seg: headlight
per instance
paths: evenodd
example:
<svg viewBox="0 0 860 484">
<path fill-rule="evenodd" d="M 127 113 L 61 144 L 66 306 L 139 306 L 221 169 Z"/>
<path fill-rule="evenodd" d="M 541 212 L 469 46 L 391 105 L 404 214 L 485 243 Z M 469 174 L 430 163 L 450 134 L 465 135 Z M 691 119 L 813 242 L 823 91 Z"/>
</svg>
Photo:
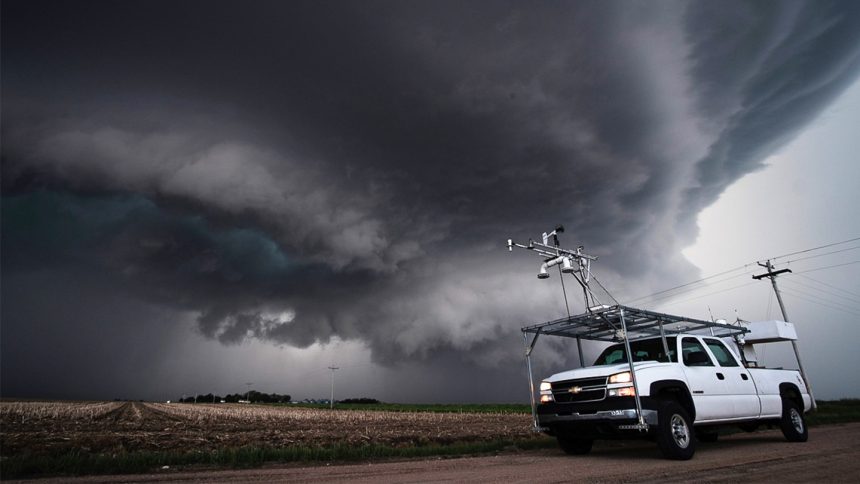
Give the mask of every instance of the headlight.
<svg viewBox="0 0 860 484">
<path fill-rule="evenodd" d="M 621 388 L 609 389 L 608 392 L 608 397 L 624 397 L 635 396 L 635 391 L 633 386 L 626 386 Z"/>
<path fill-rule="evenodd" d="M 551 391 L 552 387 L 550 382 L 546 381 L 542 381 L 540 384 L 540 391 L 543 392 L 547 391 L 545 392 Z"/>
<path fill-rule="evenodd" d="M 627 383 L 632 381 L 632 377 L 630 371 L 624 372 L 612 375 L 609 378 L 608 383 Z"/>
</svg>

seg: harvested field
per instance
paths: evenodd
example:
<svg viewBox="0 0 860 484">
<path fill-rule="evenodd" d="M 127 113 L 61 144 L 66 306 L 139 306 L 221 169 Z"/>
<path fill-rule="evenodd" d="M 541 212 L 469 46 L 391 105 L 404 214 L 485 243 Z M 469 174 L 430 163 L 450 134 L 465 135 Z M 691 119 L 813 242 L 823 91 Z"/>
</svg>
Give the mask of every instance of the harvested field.
<svg viewBox="0 0 860 484">
<path fill-rule="evenodd" d="M 479 442 L 524 440 L 536 438 L 530 431 L 530 416 L 521 414 L 402 412 L 329 410 L 232 404 L 172 404 L 128 402 L 118 403 L 0 402 L 0 424 L 2 431 L 0 450 L 4 459 L 15 456 L 61 455 L 72 452 L 99 454 L 115 454 L 142 451 L 183 452 L 207 452 L 228 448 L 251 447 L 259 448 L 291 446 L 322 447 L 340 444 L 355 445 L 371 444 L 397 447 Z"/>
</svg>

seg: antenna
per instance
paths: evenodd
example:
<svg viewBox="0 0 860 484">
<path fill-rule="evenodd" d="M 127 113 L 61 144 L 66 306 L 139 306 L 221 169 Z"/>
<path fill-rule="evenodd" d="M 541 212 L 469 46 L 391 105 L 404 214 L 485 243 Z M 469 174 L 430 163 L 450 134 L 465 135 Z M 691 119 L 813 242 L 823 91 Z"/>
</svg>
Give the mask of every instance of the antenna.
<svg viewBox="0 0 860 484">
<path fill-rule="evenodd" d="M 709 312 L 710 318 L 712 323 L 715 322 L 712 311 L 710 305 L 707 306 Z M 715 336 L 715 333 L 713 327 L 709 327 L 711 336 Z"/>
</svg>

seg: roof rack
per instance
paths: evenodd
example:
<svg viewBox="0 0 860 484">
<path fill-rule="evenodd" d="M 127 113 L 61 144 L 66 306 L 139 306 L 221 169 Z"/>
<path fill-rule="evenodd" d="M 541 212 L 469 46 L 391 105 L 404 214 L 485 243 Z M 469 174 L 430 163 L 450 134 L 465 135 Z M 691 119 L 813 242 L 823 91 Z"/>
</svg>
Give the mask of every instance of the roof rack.
<svg viewBox="0 0 860 484">
<path fill-rule="evenodd" d="M 633 341 L 644 338 L 679 332 L 693 333 L 704 330 L 713 330 L 713 335 L 724 337 L 739 335 L 750 331 L 744 327 L 655 312 L 621 305 L 592 307 L 587 313 L 523 327 L 521 332 L 528 333 L 568 337 L 607 342 L 621 342 L 625 334 Z M 622 311 L 624 320 L 622 323 Z"/>
</svg>

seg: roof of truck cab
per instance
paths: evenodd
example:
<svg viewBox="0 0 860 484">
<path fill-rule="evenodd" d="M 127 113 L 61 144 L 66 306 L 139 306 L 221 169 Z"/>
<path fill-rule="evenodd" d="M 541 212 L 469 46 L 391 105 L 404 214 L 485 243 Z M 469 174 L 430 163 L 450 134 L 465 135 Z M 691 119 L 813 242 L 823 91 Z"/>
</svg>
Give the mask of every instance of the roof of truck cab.
<svg viewBox="0 0 860 484">
<path fill-rule="evenodd" d="M 523 327 L 522 332 L 528 333 L 552 335 L 608 342 L 618 342 L 623 340 L 625 325 L 630 341 L 664 335 L 673 336 L 683 333 L 688 334 L 706 330 L 713 330 L 713 336 L 724 337 L 746 333 L 749 330 L 741 326 L 702 320 L 681 316 L 673 315 L 620 305 L 592 307 L 588 312 L 543 323 Z M 708 334 L 695 336 L 712 336 Z"/>
</svg>

